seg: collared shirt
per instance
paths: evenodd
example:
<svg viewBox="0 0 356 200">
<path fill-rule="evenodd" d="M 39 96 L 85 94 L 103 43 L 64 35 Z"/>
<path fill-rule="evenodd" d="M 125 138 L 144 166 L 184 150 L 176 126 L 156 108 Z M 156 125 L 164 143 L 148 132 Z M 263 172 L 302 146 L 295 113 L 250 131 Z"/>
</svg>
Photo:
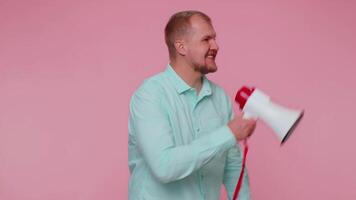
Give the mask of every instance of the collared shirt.
<svg viewBox="0 0 356 200">
<path fill-rule="evenodd" d="M 230 200 L 231 199 L 240 174 L 242 162 L 240 148 L 227 124 L 232 117 L 232 111 L 230 99 L 221 88 L 203 76 L 202 81 L 202 87 L 199 93 L 191 87 L 168 65 L 166 70 L 146 80 L 137 90 L 132 97 L 130 104 L 129 127 L 129 167 L 131 174 L 129 185 L 129 200 L 219 200 L 221 185 L 224 184 Z M 238 200 L 250 199 L 248 177 L 244 174 L 244 180 Z"/>
</svg>

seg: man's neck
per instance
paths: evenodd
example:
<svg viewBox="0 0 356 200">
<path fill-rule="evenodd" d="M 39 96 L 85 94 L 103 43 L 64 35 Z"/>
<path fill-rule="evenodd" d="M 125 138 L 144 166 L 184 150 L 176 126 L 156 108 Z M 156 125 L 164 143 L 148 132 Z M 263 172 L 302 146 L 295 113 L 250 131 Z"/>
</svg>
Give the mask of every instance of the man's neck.
<svg viewBox="0 0 356 200">
<path fill-rule="evenodd" d="M 171 61 L 170 64 L 177 74 L 191 87 L 195 88 L 198 95 L 202 85 L 202 74 L 198 71 L 196 71 L 190 66 L 186 63 L 175 61 Z"/>
</svg>

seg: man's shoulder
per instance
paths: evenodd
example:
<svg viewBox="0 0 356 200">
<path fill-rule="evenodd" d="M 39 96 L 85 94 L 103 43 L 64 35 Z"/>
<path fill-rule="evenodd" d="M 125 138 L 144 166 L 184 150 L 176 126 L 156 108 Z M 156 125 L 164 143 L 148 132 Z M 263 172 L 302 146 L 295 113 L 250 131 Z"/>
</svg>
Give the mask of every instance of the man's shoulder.
<svg viewBox="0 0 356 200">
<path fill-rule="evenodd" d="M 147 78 L 143 80 L 143 81 L 139 86 L 134 93 L 135 94 L 143 92 L 156 93 L 157 95 L 157 92 L 161 91 L 165 83 L 165 74 L 164 72 L 160 72 Z"/>
</svg>

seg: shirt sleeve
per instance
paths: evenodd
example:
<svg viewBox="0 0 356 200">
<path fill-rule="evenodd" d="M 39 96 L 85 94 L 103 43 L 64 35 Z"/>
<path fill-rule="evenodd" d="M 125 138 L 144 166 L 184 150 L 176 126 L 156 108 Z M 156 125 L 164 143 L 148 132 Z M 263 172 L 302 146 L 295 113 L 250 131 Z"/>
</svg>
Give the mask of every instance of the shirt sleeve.
<svg viewBox="0 0 356 200">
<path fill-rule="evenodd" d="M 233 148 L 230 149 L 227 154 L 227 157 L 225 165 L 223 181 L 230 200 L 233 198 L 234 193 L 238 180 L 240 176 L 242 164 L 242 157 L 239 145 L 240 144 L 236 143 Z M 249 180 L 246 167 L 245 168 L 243 176 L 243 181 L 239 194 L 238 199 L 241 200 L 250 200 L 249 184 Z M 232 106 L 230 101 L 228 98 L 228 105 L 229 119 L 231 120 L 233 117 Z"/>
<path fill-rule="evenodd" d="M 160 102 L 160 96 L 156 90 L 140 88 L 131 99 L 130 108 L 130 122 L 136 134 L 137 147 L 154 176 L 163 183 L 167 183 L 185 178 L 193 172 L 208 163 L 214 156 L 231 148 L 236 144 L 235 138 L 228 127 L 226 125 L 221 127 L 209 134 L 199 138 L 187 145 L 176 146 L 174 140 L 167 110 L 164 109 Z"/>
</svg>

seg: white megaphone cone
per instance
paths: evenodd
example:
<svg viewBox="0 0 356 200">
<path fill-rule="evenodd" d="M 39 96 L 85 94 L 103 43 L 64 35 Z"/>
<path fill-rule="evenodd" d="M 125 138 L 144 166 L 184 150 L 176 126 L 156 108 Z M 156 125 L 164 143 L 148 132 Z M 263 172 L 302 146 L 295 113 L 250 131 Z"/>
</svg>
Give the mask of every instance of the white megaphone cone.
<svg viewBox="0 0 356 200">
<path fill-rule="evenodd" d="M 261 119 L 273 129 L 281 143 L 282 144 L 287 140 L 303 116 L 304 112 L 303 111 L 293 110 L 276 104 L 271 101 L 269 96 L 268 96 L 261 91 L 257 89 L 253 88 L 251 89 L 247 87 L 242 87 L 236 94 L 235 100 L 239 105 L 241 110 L 243 110 L 244 114 L 243 118 L 256 118 Z"/>
</svg>

